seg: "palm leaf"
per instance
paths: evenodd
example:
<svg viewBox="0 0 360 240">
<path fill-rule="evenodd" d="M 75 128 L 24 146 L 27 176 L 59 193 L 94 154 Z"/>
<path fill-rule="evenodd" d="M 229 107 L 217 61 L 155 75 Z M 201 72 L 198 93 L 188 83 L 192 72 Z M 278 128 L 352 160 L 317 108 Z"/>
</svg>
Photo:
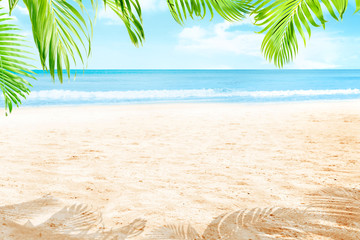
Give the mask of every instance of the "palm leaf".
<svg viewBox="0 0 360 240">
<path fill-rule="evenodd" d="M 359 11 L 360 9 L 360 0 L 355 0 L 356 4 L 356 8 L 355 13 Z"/>
<path fill-rule="evenodd" d="M 61 83 L 63 80 L 63 64 L 70 78 L 70 58 L 76 65 L 76 58 L 79 57 L 83 65 L 85 59 L 90 53 L 91 31 L 88 26 L 88 14 L 84 11 L 84 7 L 81 0 L 70 1 L 60 0 L 23 0 L 29 11 L 29 12 L 35 44 L 39 52 L 41 63 L 44 70 L 49 70 L 53 79 L 55 79 L 55 70 Z M 89 27 L 93 28 L 91 22 Z"/>
<path fill-rule="evenodd" d="M 208 10 L 212 19 L 214 10 L 222 17 L 226 20 L 231 21 L 238 21 L 244 18 L 245 14 L 249 13 L 252 8 L 251 4 L 251 0 L 201 0 L 203 1 L 195 0 L 167 0 L 168 7 L 174 19 L 181 25 L 187 17 L 188 14 L 192 20 L 195 16 L 197 17 L 204 18 Z"/>
<path fill-rule="evenodd" d="M 11 23 L 11 20 L 6 13 L 0 13 L 0 88 L 4 96 L 5 108 L 5 112 L 11 112 L 14 104 L 18 107 L 21 103 L 21 98 L 25 99 L 27 94 L 29 94 L 31 85 L 25 78 L 30 78 L 34 79 L 33 72 L 28 68 L 35 68 L 26 62 L 26 61 L 30 59 L 28 56 L 29 52 L 26 51 L 27 45 L 25 44 L 24 37 L 16 32 L 20 29 L 16 25 Z"/>
<path fill-rule="evenodd" d="M 310 25 L 317 27 L 321 26 L 325 27 L 326 20 L 324 18 L 321 6 L 319 0 L 277 0 L 273 1 L 269 0 L 260 0 L 253 4 L 257 6 L 253 13 L 255 16 L 255 24 L 264 27 L 260 33 L 266 32 L 263 42 L 261 46 L 263 53 L 268 60 L 274 62 L 277 67 L 282 67 L 287 63 L 293 60 L 298 51 L 297 32 L 300 34 L 303 39 L 305 46 L 306 44 L 306 37 L 304 32 L 306 31 L 310 38 L 311 32 Z M 347 5 L 347 0 L 331 0 L 339 14 L 340 19 L 342 17 Z M 328 0 L 324 0 L 323 2 L 334 19 L 338 19 L 334 11 L 332 6 Z"/>
<path fill-rule="evenodd" d="M 139 18 L 140 21 L 142 21 L 142 17 L 141 8 L 140 4 L 138 0 L 103 0 L 105 7 L 108 3 L 113 4 L 120 9 L 123 13 L 123 15 L 129 17 L 129 18 L 134 17 Z M 135 10 L 137 16 L 136 17 L 134 13 L 133 15 L 133 10 Z"/>
<path fill-rule="evenodd" d="M 10 16 L 13 9 L 14 9 L 17 4 L 19 0 L 8 0 L 9 6 L 9 14 Z"/>
<path fill-rule="evenodd" d="M 145 39 L 145 36 L 143 28 L 141 8 L 138 0 L 104 0 L 104 5 L 110 7 L 112 11 L 114 11 L 124 24 L 128 32 L 129 36 L 131 40 L 135 46 L 139 46 L 139 44 L 142 44 Z"/>
</svg>

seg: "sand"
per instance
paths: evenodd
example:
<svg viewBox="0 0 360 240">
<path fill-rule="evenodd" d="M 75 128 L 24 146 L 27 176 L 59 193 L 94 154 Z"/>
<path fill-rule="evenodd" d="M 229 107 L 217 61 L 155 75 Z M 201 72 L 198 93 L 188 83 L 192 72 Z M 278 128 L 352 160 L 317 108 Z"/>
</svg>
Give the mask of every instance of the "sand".
<svg viewBox="0 0 360 240">
<path fill-rule="evenodd" d="M 102 213 L 104 225 L 109 228 L 118 228 L 128 224 L 138 217 L 147 220 L 144 232 L 133 239 L 144 239 L 155 229 L 166 224 L 191 224 L 200 235 L 215 217 L 228 212 L 244 209 L 273 207 L 300 208 L 310 203 L 308 196 L 327 188 L 342 191 L 351 191 L 355 194 L 360 185 L 360 101 L 330 101 L 324 102 L 249 104 L 169 104 L 147 105 L 47 107 L 17 109 L 8 117 L 0 117 L 0 150 L 0 205 L 7 205 L 34 200 L 48 194 L 67 204 L 80 203 L 88 205 Z M 31 223 L 35 225 L 42 220 L 33 219 Z M 19 220 L 18 224 L 25 224 Z"/>
</svg>

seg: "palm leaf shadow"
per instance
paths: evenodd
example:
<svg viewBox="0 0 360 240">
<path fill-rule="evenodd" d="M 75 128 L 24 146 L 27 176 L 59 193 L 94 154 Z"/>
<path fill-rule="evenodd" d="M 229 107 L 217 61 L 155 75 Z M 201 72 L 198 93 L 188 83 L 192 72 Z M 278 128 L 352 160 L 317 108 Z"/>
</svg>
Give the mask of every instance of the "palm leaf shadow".
<svg viewBox="0 0 360 240">
<path fill-rule="evenodd" d="M 108 230 L 109 231 L 103 231 L 99 233 L 96 234 L 99 235 L 91 239 L 104 239 L 102 240 L 109 239 L 113 239 L 122 240 L 135 237 L 139 235 L 144 231 L 146 224 L 146 220 L 142 219 L 138 218 L 140 219 L 136 219 L 128 225 L 120 228 Z"/>
<path fill-rule="evenodd" d="M 327 216 L 331 218 L 339 224 L 345 226 L 351 227 L 352 226 L 359 227 L 360 221 L 360 191 L 356 189 L 344 188 L 325 188 L 317 192 L 308 195 L 311 204 L 309 208 L 321 209 L 327 213 Z"/>
<path fill-rule="evenodd" d="M 302 239 L 308 237 L 308 233 L 298 227 L 299 223 L 305 222 L 306 214 L 304 210 L 287 208 L 277 208 L 257 208 L 246 210 L 241 210 L 221 215 L 212 221 L 205 230 L 203 236 L 204 239 L 252 239 Z"/>
<path fill-rule="evenodd" d="M 0 217 L 4 219 L 13 221 L 18 223 L 24 221 L 28 220 L 51 210 L 55 208 L 60 206 L 61 202 L 50 195 L 46 195 L 41 198 L 17 204 L 1 206 L 0 209 Z"/>
<path fill-rule="evenodd" d="M 59 211 L 54 214 L 47 220 L 43 223 L 37 226 L 37 227 L 45 229 L 50 229 L 54 232 L 61 234 L 75 234 L 82 235 L 87 233 L 93 228 L 102 223 L 102 219 L 101 214 L 97 212 L 91 210 L 88 206 L 80 204 L 78 205 L 74 204 L 74 205 L 64 207 Z"/>
<path fill-rule="evenodd" d="M 360 239 L 360 191 L 356 189 L 328 187 L 307 195 L 310 202 L 308 212 L 313 214 L 313 217 L 331 223 L 314 229 L 317 235 L 328 237 L 332 239 Z"/>
<path fill-rule="evenodd" d="M 155 230 L 150 234 L 150 239 L 175 239 L 198 240 L 203 239 L 191 225 L 184 226 L 186 225 L 179 225 L 169 224 Z"/>
<path fill-rule="evenodd" d="M 47 213 L 55 208 L 59 209 L 61 205 L 60 201 L 50 196 L 45 197 L 28 202 L 0 207 L 0 238 L 3 239 L 87 239 L 95 240 L 116 239 L 120 240 L 136 236 L 142 233 L 145 227 L 146 221 L 142 219 L 136 219 L 128 225 L 124 227 L 109 230 L 104 227 L 101 213 L 93 210 L 89 206 L 82 204 L 67 205 L 58 210 L 45 221 L 38 225 L 33 225 L 31 221 L 34 217 Z M 27 220 L 26 224 L 20 224 L 19 221 Z"/>
<path fill-rule="evenodd" d="M 326 188 L 319 191 L 307 195 L 310 205 L 305 208 L 257 208 L 246 210 L 239 210 L 223 214 L 215 218 L 207 227 L 201 237 L 191 226 L 177 225 L 166 225 L 155 230 L 150 235 L 150 239 L 191 239 L 218 240 L 265 239 L 313 239 L 317 237 L 326 237 L 329 239 L 360 239 L 360 191 L 355 189 L 339 188 Z"/>
<path fill-rule="evenodd" d="M 215 218 L 207 227 L 202 236 L 201 237 L 191 226 L 187 227 L 172 225 L 167 225 L 156 230 L 151 234 L 150 239 L 180 239 L 193 240 L 198 239 L 215 240 L 224 239 L 228 240 L 251 239 L 299 239 L 307 237 L 309 234 L 296 227 L 296 222 L 294 219 L 304 218 L 304 210 L 293 209 L 289 208 L 255 208 L 248 210 L 241 210 L 223 214 Z M 190 232 L 194 234 L 190 234 L 188 229 L 193 229 Z"/>
</svg>

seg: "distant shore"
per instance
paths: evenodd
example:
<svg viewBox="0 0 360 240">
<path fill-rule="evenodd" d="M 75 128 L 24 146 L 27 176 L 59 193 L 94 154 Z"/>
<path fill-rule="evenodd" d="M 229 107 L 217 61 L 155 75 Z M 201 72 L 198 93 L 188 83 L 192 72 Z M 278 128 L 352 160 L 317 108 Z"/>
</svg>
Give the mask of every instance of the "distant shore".
<svg viewBox="0 0 360 240">
<path fill-rule="evenodd" d="M 148 221 L 145 232 L 168 223 L 190 223 L 201 232 L 217 215 L 238 209 L 260 207 L 297 207 L 307 204 L 306 195 L 326 187 L 360 189 L 360 126 L 360 100 L 341 100 L 343 101 L 270 103 L 260 104 L 232 104 L 198 103 L 86 106 L 28 107 L 17 109 L 8 117 L 0 117 L 0 158 L 2 165 L 0 172 L 0 205 L 11 204 L 31 200 L 49 194 L 64 201 L 85 203 L 101 209 L 106 225 L 115 227 L 141 216 Z M 134 239 L 142 239 L 141 235 Z"/>
</svg>

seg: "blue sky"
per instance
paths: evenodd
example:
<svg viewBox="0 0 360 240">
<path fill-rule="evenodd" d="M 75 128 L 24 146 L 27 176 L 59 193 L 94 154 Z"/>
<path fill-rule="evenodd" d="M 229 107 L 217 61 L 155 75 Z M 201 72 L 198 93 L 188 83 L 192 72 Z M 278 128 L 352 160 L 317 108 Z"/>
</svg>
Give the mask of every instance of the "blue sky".
<svg viewBox="0 0 360 240">
<path fill-rule="evenodd" d="M 120 20 L 109 10 L 107 12 L 100 4 L 99 15 L 94 30 L 93 52 L 88 62 L 88 68 L 93 69 L 275 69 L 274 65 L 263 58 L 260 47 L 263 36 L 254 32 L 261 29 L 252 25 L 250 18 L 238 23 L 229 23 L 217 16 L 211 21 L 209 17 L 202 20 L 188 20 L 183 27 L 175 22 L 167 8 L 165 0 L 139 0 L 142 6 L 146 40 L 142 47 L 137 48 L 132 45 L 125 29 Z M 353 14 L 355 1 L 351 0 L 349 4 L 344 20 L 339 22 L 332 19 L 328 13 L 324 17 L 329 21 L 325 31 L 321 28 L 313 28 L 312 35 L 305 48 L 299 37 L 299 53 L 295 61 L 284 68 L 301 69 L 340 68 L 360 68 L 360 14 Z M 25 34 L 31 39 L 31 27 L 25 7 L 20 1 L 19 5 L 14 11 L 17 23 L 21 26 Z M 76 68 L 83 68 L 80 64 Z"/>
</svg>

